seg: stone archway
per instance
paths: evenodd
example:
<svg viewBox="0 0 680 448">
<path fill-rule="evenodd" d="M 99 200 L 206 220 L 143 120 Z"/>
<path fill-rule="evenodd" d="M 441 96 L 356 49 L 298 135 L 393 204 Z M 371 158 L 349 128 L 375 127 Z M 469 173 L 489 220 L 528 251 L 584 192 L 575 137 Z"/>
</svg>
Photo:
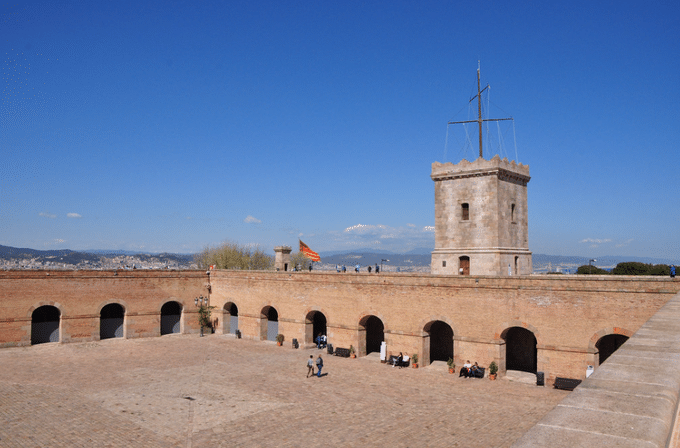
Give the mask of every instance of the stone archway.
<svg viewBox="0 0 680 448">
<path fill-rule="evenodd" d="M 278 326 L 278 312 L 273 306 L 266 306 L 261 310 L 260 317 L 260 340 L 275 341 L 279 331 Z"/>
<path fill-rule="evenodd" d="M 436 320 L 426 324 L 423 328 L 425 334 L 425 341 L 428 346 L 423 349 L 427 351 L 428 359 L 422 358 L 423 366 L 430 364 L 434 361 L 447 361 L 454 356 L 454 334 L 453 330 L 449 324 L 440 320 Z M 425 356 L 425 351 L 422 352 Z"/>
<path fill-rule="evenodd" d="M 599 358 L 598 365 L 602 365 L 605 361 L 629 339 L 629 337 L 623 334 L 609 334 L 600 338 L 595 345 L 596 349 L 597 349 L 599 354 Z"/>
<path fill-rule="evenodd" d="M 161 335 L 170 334 L 176 334 L 181 333 L 181 323 L 182 305 L 175 301 L 171 301 L 164 303 L 161 309 Z"/>
<path fill-rule="evenodd" d="M 382 342 L 384 341 L 384 325 L 381 319 L 374 315 L 369 315 L 362 318 L 359 323 L 359 340 L 358 356 L 364 356 L 373 352 L 380 352 Z"/>
<path fill-rule="evenodd" d="M 236 334 L 237 330 L 239 329 L 238 324 L 239 326 L 238 307 L 232 302 L 227 302 L 223 308 L 223 334 Z"/>
<path fill-rule="evenodd" d="M 306 315 L 305 322 L 305 344 L 316 344 L 316 339 L 319 334 L 326 335 L 327 337 L 327 320 L 325 315 L 319 311 L 311 311 Z"/>
<path fill-rule="evenodd" d="M 510 327 L 502 332 L 501 338 L 505 340 L 505 366 L 506 370 L 516 370 L 534 373 L 537 373 L 537 340 L 533 332 L 523 327 Z"/>
<path fill-rule="evenodd" d="M 52 342 L 60 342 L 60 324 L 61 312 L 57 307 L 49 305 L 45 305 L 39 307 L 33 311 L 31 319 L 31 345 Z"/>
<path fill-rule="evenodd" d="M 100 313 L 100 339 L 119 338 L 124 338 L 124 328 L 125 310 L 123 306 L 117 303 L 110 303 L 103 307 Z"/>
</svg>

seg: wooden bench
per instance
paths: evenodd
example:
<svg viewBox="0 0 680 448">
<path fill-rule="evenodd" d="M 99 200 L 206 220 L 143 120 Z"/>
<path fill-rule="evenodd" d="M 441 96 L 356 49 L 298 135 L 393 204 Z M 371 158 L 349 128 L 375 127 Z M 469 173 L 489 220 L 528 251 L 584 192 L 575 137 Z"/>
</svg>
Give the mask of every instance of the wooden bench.
<svg viewBox="0 0 680 448">
<path fill-rule="evenodd" d="M 346 358 L 350 357 L 350 350 L 346 348 L 342 348 L 338 347 L 339 348 L 335 348 L 334 351 L 335 356 L 345 357 Z"/>
<path fill-rule="evenodd" d="M 581 380 L 573 379 L 569 378 L 555 377 L 554 388 L 559 389 L 572 391 L 583 381 Z"/>
</svg>

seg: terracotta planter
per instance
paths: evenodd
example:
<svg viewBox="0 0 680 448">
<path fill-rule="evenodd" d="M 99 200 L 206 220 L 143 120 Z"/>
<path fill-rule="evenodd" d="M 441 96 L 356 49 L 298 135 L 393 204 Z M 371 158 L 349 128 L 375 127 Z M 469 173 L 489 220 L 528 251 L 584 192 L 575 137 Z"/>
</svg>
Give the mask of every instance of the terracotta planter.
<svg viewBox="0 0 680 448">
<path fill-rule="evenodd" d="M 489 379 L 492 380 L 496 380 L 497 374 L 489 374 Z"/>
<path fill-rule="evenodd" d="M 277 345 L 280 346 L 282 346 L 282 342 L 278 342 L 277 340 Z"/>
<path fill-rule="evenodd" d="M 418 364 L 416 363 L 414 363 L 412 364 L 413 368 L 418 368 Z"/>
<path fill-rule="evenodd" d="M 356 356 L 353 352 L 350 356 L 352 359 L 356 358 Z"/>
</svg>

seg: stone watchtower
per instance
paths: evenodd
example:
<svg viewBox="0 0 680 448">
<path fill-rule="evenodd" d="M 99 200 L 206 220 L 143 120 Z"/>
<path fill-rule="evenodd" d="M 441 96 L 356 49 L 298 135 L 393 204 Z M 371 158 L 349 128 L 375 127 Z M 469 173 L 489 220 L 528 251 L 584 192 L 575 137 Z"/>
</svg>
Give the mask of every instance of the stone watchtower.
<svg viewBox="0 0 680 448">
<path fill-rule="evenodd" d="M 290 266 L 290 256 L 292 249 L 290 246 L 278 246 L 274 248 L 275 254 L 274 266 L 277 271 L 288 271 Z"/>
<path fill-rule="evenodd" d="M 457 164 L 436 162 L 432 164 L 432 178 L 435 183 L 435 248 L 432 254 L 431 270 L 432 274 L 457 275 L 522 275 L 532 273 L 532 255 L 528 247 L 527 185 L 530 179 L 528 166 L 511 162 L 496 155 L 490 160 L 480 158 L 473 162 L 463 160 Z"/>
</svg>

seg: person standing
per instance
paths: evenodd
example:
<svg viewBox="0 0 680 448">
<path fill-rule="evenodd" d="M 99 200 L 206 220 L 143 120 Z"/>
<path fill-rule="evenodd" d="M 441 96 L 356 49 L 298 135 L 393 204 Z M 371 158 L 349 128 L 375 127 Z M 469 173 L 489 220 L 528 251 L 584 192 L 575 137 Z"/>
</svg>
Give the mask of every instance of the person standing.
<svg viewBox="0 0 680 448">
<path fill-rule="evenodd" d="M 379 266 L 376 262 L 375 268 L 375 272 L 377 275 L 380 271 Z"/>
<path fill-rule="evenodd" d="M 368 273 L 370 274 L 372 269 L 373 268 L 369 265 L 367 269 L 368 269 Z"/>
<path fill-rule="evenodd" d="M 317 371 L 317 377 L 321 377 L 321 371 L 323 366 L 323 362 L 321 354 L 319 354 L 317 360 L 316 359 Z"/>
<path fill-rule="evenodd" d="M 676 274 L 676 267 L 673 265 L 671 265 L 670 270 L 670 276 L 671 278 L 675 278 Z"/>
<path fill-rule="evenodd" d="M 314 373 L 314 364 L 313 355 L 310 355 L 310 357 L 307 362 L 308 371 L 307 374 L 307 379 L 310 375 L 310 372 L 313 377 Z"/>
</svg>

